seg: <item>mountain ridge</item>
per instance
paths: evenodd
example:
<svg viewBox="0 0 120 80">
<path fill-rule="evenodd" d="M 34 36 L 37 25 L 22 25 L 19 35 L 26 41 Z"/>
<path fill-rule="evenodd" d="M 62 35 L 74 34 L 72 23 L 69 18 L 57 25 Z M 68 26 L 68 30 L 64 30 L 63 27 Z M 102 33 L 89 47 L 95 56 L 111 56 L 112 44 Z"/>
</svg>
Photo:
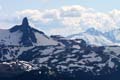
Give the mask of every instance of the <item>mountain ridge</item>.
<svg viewBox="0 0 120 80">
<path fill-rule="evenodd" d="M 120 64 L 120 46 L 114 46 L 116 45 L 110 46 L 102 46 L 92 45 L 88 44 L 85 40 L 81 39 L 71 39 L 57 35 L 48 36 L 43 33 L 43 32 L 33 28 L 29 26 L 28 20 L 24 17 L 22 24 L 22 25 L 15 26 L 11 28 L 12 32 L 8 30 L 0 31 L 0 42 L 4 45 L 0 45 L 0 66 L 3 70 L 0 73 L 1 74 L 5 73 L 4 74 L 4 77 L 8 80 L 12 80 L 8 79 L 10 77 L 13 80 L 27 80 L 25 79 L 34 80 L 41 80 L 39 79 L 48 80 L 72 80 L 76 79 L 81 80 L 79 79 L 87 80 L 91 80 L 89 79 L 96 80 L 112 80 L 114 79 L 107 76 L 109 75 L 114 77 L 114 78 L 118 78 L 113 80 L 116 80 L 120 79 L 120 77 L 118 76 L 113 75 L 114 73 L 119 76 Z M 9 76 L 9 74 L 11 74 L 10 70 L 18 76 L 14 75 Z M 94 31 L 94 29 L 91 29 L 87 31 L 91 32 L 90 33 Z M 0 75 L 0 80 L 7 80 L 5 79 L 1 78 L 2 76 Z M 26 39 L 22 39 L 22 38 L 24 34 Z M 30 40 L 32 39 L 30 38 L 34 39 L 35 36 L 36 41 Z M 31 34 L 34 34 L 34 37 L 32 37 L 31 36 Z M 93 35 L 98 35 L 101 33 L 97 34 L 99 33 L 95 34 Z M 18 42 L 23 41 L 20 43 Z"/>
<path fill-rule="evenodd" d="M 75 34 L 67 36 L 67 38 L 72 39 L 83 39 L 89 44 L 100 46 L 105 46 L 118 45 L 119 46 L 120 45 L 119 32 L 120 34 L 119 29 L 110 31 L 108 32 L 104 32 L 104 33 L 100 31 L 93 28 L 90 28 L 86 30 L 86 31 L 78 33 L 79 34 Z"/>
</svg>

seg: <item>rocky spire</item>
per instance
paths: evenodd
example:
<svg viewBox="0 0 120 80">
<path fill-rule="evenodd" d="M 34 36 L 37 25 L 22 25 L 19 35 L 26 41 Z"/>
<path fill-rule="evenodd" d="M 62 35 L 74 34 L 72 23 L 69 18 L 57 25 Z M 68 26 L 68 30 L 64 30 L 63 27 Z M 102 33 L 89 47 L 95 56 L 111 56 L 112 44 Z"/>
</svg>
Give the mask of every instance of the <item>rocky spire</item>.
<svg viewBox="0 0 120 80">
<path fill-rule="evenodd" d="M 28 22 L 28 20 L 26 16 L 23 20 L 21 25 L 17 25 L 10 29 L 10 32 L 14 32 L 19 31 L 22 33 L 20 41 L 19 40 L 20 45 L 29 46 L 33 46 L 33 43 L 37 43 L 37 41 L 36 37 L 34 33 L 34 29 L 32 28 L 31 27 Z"/>
<path fill-rule="evenodd" d="M 29 25 L 27 17 L 25 17 L 22 22 L 22 25 L 27 25 L 25 26 Z"/>
</svg>

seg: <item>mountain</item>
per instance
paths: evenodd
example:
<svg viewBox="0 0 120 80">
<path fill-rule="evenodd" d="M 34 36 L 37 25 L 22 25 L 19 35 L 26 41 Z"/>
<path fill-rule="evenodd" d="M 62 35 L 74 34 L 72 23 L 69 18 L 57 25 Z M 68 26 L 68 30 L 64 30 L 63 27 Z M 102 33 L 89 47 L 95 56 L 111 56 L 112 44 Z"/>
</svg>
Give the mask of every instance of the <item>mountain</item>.
<svg viewBox="0 0 120 80">
<path fill-rule="evenodd" d="M 27 18 L 24 18 L 22 24 L 20 25 L 14 26 L 13 28 L 6 30 L 1 30 L 0 39 L 1 43 L 0 48 L 0 70 L 1 68 L 0 73 L 4 75 L 0 75 L 0 80 L 27 80 L 25 79 L 32 80 L 82 80 L 119 80 L 120 78 L 119 76 L 120 72 L 120 46 L 115 45 L 109 46 L 101 46 L 88 44 L 85 40 L 81 39 L 71 39 L 57 35 L 52 35 L 49 37 L 42 32 L 35 29 L 30 26 L 28 22 Z M 89 38 L 88 36 L 88 40 L 95 36 L 97 37 L 96 40 L 100 40 L 98 39 L 100 35 L 104 35 L 104 33 L 99 32 L 94 29 L 90 29 L 80 35 L 86 35 L 85 38 L 88 34 L 92 36 Z"/>
<path fill-rule="evenodd" d="M 57 45 L 58 43 L 47 36 L 42 32 L 35 29 L 30 26 L 26 17 L 23 19 L 23 21 L 21 25 L 17 25 L 11 28 L 12 29 L 4 30 L 0 30 L 0 44 L 3 45 L 11 45 L 22 46 L 26 46 L 41 45 Z"/>
<path fill-rule="evenodd" d="M 0 47 L 0 58 L 1 64 L 4 64 L 6 62 L 9 66 L 13 61 L 14 63 L 18 61 L 18 62 L 25 63 L 21 61 L 29 62 L 22 65 L 19 67 L 22 73 L 17 72 L 18 76 L 14 75 L 13 79 L 10 80 L 26 80 L 26 78 L 30 80 L 37 80 L 41 79 L 41 77 L 45 80 L 58 80 L 59 78 L 64 80 L 68 80 L 68 78 L 71 78 L 71 80 L 76 80 L 76 78 L 79 80 L 81 79 L 88 80 L 92 78 L 90 77 L 95 78 L 91 80 L 106 80 L 108 78 L 107 80 L 113 80 L 113 79 L 113 78 L 106 77 L 109 75 L 111 76 L 115 76 L 116 73 L 117 79 L 115 79 L 116 80 L 120 79 L 119 75 L 120 65 L 120 47 L 118 46 L 106 46 L 108 47 L 100 46 L 94 46 L 86 44 L 87 43 L 83 40 L 82 39 L 70 40 L 65 39 L 62 38 L 58 41 L 62 43 L 58 45 L 35 46 L 26 47 L 20 46 L 8 46 Z M 31 65 L 32 63 L 32 68 L 28 69 L 28 68 L 24 70 L 24 69 L 21 70 L 21 68 L 25 65 L 29 65 L 27 64 Z M 16 66 L 12 66 L 11 68 L 10 66 L 10 70 L 15 68 L 16 70 Z M 54 41 L 55 39 L 55 37 L 59 37 L 58 36 L 54 36 Z M 102 79 L 97 79 L 97 78 L 101 78 Z M 1 68 L 4 70 L 5 66 L 4 68 Z M 100 76 L 104 76 L 103 78 Z M 20 79 L 16 79 L 16 77 L 18 78 Z M 65 40 L 65 44 L 64 41 L 64 39 Z M 17 70 L 19 70 L 18 67 Z M 88 76 L 87 78 L 85 77 Z"/>
<path fill-rule="evenodd" d="M 104 35 L 109 39 L 114 42 L 120 43 L 120 29 L 115 29 L 108 32 L 105 32 Z"/>
<path fill-rule="evenodd" d="M 103 44 L 103 46 L 107 45 L 111 45 L 114 44 L 114 43 L 103 35 L 105 34 L 99 31 L 94 29 L 95 28 L 91 28 L 87 30 L 86 31 L 81 33 L 75 34 L 68 36 L 68 38 L 73 39 L 83 39 L 89 44 L 97 45 L 102 46 Z"/>
<path fill-rule="evenodd" d="M 120 36 L 119 34 L 120 32 L 118 29 L 116 30 L 111 31 L 107 32 L 104 33 L 93 28 L 90 28 L 84 32 L 83 32 L 76 34 L 70 35 L 66 38 L 73 39 L 83 39 L 89 44 L 101 46 L 105 46 L 116 45 L 120 45 L 119 35 Z"/>
</svg>

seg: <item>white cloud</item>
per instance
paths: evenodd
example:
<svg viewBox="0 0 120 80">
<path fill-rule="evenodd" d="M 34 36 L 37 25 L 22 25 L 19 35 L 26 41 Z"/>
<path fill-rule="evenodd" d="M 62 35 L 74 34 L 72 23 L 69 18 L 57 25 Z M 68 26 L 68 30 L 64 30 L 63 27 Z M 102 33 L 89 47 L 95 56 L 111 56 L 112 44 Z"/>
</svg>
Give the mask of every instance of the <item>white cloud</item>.
<svg viewBox="0 0 120 80">
<path fill-rule="evenodd" d="M 63 11 L 70 12 L 81 12 L 79 13 L 84 12 L 93 12 L 95 10 L 91 8 L 90 8 L 77 5 L 72 5 L 74 6 L 64 6 L 61 8 Z"/>
<path fill-rule="evenodd" d="M 120 10 L 115 9 L 113 10 L 108 14 L 112 17 L 112 18 L 116 24 L 116 26 L 119 26 L 120 28 Z"/>
<path fill-rule="evenodd" d="M 49 9 L 41 10 L 37 9 L 35 10 L 29 9 L 21 11 L 17 11 L 16 14 L 17 17 L 20 18 L 25 16 L 29 17 L 29 20 L 30 18 L 31 22 L 33 22 L 32 24 L 36 23 L 41 24 L 38 26 L 44 25 L 47 29 L 47 26 L 52 28 L 49 29 L 51 30 L 47 30 L 47 33 L 54 34 L 66 35 L 79 33 L 80 32 L 92 27 L 103 32 L 112 30 L 118 28 L 119 28 L 120 24 L 119 25 L 120 21 L 120 11 L 118 10 L 113 10 L 107 13 L 99 12 L 98 12 L 91 8 L 81 6 L 77 5 L 73 5 L 75 6 L 64 6 L 60 8 L 56 9 Z"/>
<path fill-rule="evenodd" d="M 81 27 L 66 27 L 62 28 L 52 29 L 48 31 L 50 33 L 48 34 L 59 35 L 63 35 L 63 36 L 75 34 L 83 31 Z"/>
</svg>

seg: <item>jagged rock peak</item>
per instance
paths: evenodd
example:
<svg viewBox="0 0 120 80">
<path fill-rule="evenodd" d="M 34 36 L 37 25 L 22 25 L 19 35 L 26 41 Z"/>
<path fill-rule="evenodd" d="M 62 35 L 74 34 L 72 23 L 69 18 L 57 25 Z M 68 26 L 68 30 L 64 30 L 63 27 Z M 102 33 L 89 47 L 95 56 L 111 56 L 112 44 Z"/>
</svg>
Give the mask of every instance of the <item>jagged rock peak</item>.
<svg viewBox="0 0 120 80">
<path fill-rule="evenodd" d="M 29 25 L 27 17 L 24 17 L 22 23 L 22 25 Z"/>
</svg>

